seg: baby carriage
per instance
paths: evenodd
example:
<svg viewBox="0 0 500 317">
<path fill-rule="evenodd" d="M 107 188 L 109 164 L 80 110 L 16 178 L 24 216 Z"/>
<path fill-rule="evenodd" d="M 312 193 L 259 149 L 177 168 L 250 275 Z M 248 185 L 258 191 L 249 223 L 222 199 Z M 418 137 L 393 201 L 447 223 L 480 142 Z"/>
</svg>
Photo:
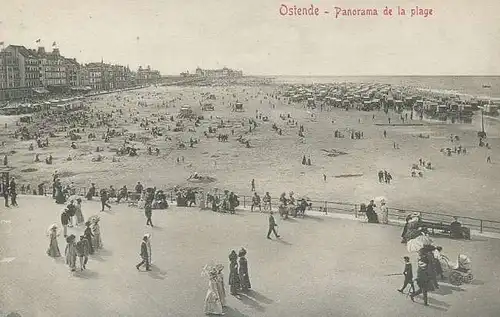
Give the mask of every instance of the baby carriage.
<svg viewBox="0 0 500 317">
<path fill-rule="evenodd" d="M 445 256 L 441 256 L 439 260 L 441 264 L 444 273 L 448 274 L 448 279 L 450 283 L 456 286 L 462 285 L 464 283 L 471 283 L 474 277 L 473 276 L 471 268 L 471 259 L 467 256 L 463 254 L 458 255 L 457 263 L 451 263 L 449 259 Z"/>
</svg>

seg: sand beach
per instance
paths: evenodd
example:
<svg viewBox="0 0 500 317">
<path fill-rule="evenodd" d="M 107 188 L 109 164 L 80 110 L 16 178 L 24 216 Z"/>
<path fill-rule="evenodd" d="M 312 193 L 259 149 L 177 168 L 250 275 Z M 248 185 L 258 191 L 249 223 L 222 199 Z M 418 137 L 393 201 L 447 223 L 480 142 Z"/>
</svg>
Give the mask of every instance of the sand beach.
<svg viewBox="0 0 500 317">
<path fill-rule="evenodd" d="M 180 86 L 161 86 L 94 97 L 86 101 L 86 109 L 56 116 L 33 114 L 34 124 L 14 123 L 15 117 L 1 117 L 2 125 L 8 123 L 1 136 L 6 145 L 0 149 L 1 155 L 7 154 L 19 186 L 30 184 L 33 189 L 44 180 L 49 190 L 53 173 L 57 170 L 64 184 L 72 182 L 79 187 L 89 187 L 92 182 L 98 187 L 132 187 L 139 181 L 148 186 L 169 189 L 175 186 L 197 186 L 209 190 L 215 188 L 230 188 L 240 195 L 250 195 L 250 181 L 255 178 L 257 192 L 263 194 L 268 190 L 275 199 L 283 192 L 292 192 L 315 199 L 362 203 L 376 196 L 386 196 L 391 207 L 413 209 L 496 220 L 500 220 L 496 208 L 499 191 L 499 121 L 486 119 L 490 149 L 478 146 L 477 132 L 482 128 L 477 112 L 470 124 L 455 124 L 415 118 L 402 126 L 399 113 L 378 111 L 347 111 L 337 108 L 322 111 L 305 107 L 303 103 L 288 102 L 284 96 L 282 83 L 260 84 L 258 78 L 229 83 L 205 83 Z M 22 140 L 14 133 L 24 126 L 43 135 L 53 133 L 47 148 L 37 148 L 34 140 Z M 432 163 L 433 169 L 428 171 L 420 178 L 411 177 L 410 169 L 420 158 Z M 460 145 L 467 148 L 467 154 L 446 156 L 439 150 Z M 138 148 L 138 156 L 118 155 L 117 150 L 125 144 Z M 378 170 L 386 170 L 394 176 L 391 184 L 379 183 L 377 177 Z M 187 179 L 195 173 L 213 178 L 214 182 L 194 184 Z M 77 134 L 82 138 L 75 141 L 76 149 L 71 148 L 71 140 L 68 134 L 71 127 L 85 130 Z M 195 113 L 192 119 L 178 117 L 185 104 Z M 363 131 L 363 138 L 355 140 L 349 138 L 350 131 Z M 218 142 L 217 134 L 229 134 L 229 142 Z M 231 104 L 242 102 L 244 111 L 233 111 Z M 116 131 L 116 136 L 102 139 L 108 129 Z M 312 160 L 311 166 L 300 164 L 304 155 Z M 334 130 L 342 131 L 346 138 L 333 138 Z M 214 111 L 202 111 L 205 103 L 213 104 Z M 240 137 L 250 141 L 249 148 L 236 140 Z M 460 142 L 450 143 L 450 135 L 459 135 Z M 250 133 L 248 120 L 255 120 L 257 125 Z M 297 136 L 300 124 L 304 126 L 304 137 Z M 283 131 L 281 136 L 271 127 L 274 123 Z M 288 116 L 299 126 L 292 125 L 281 117 Z M 77 122 L 73 119 L 86 115 L 89 120 Z M 51 154 L 54 162 L 50 166 L 44 161 Z M 157 127 L 161 135 L 152 135 L 152 127 Z M 205 134 L 209 127 L 217 129 L 217 133 Z M 332 151 L 346 153 L 342 155 L 328 155 Z M 32 162 L 38 152 L 41 162 Z M 36 146 L 32 152 L 27 149 L 33 142 Z M 88 139 L 89 133 L 95 133 L 96 139 Z M 97 118 L 106 117 L 98 127 Z M 260 120 L 258 115 L 268 117 L 268 121 Z M 487 155 L 491 157 L 492 163 L 486 164 Z M 204 116 L 196 124 L 195 116 Z M 152 155 L 148 155 L 148 146 L 153 149 Z M 199 141 L 191 147 L 190 140 Z M 100 154 L 102 161 L 95 161 Z M 387 125 L 389 117 L 393 125 Z M 340 177 L 352 174 L 356 177 Z"/>
</svg>

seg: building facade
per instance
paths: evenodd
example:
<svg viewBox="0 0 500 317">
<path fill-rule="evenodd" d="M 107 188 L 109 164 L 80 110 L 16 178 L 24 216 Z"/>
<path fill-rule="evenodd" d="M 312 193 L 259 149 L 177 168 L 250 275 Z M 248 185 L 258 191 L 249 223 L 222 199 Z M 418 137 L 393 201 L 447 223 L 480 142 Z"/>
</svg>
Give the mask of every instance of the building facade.
<svg viewBox="0 0 500 317">
<path fill-rule="evenodd" d="M 36 50 L 17 45 L 10 45 L 4 49 L 0 51 L 0 101 L 28 98 L 49 93 L 61 93 L 86 91 L 91 89 L 98 91 L 128 88 L 139 84 L 144 85 L 160 82 L 161 76 L 159 71 L 152 70 L 150 66 L 144 69 L 140 67 L 137 73 L 130 70 L 128 66 L 106 64 L 102 62 L 98 63 L 79 64 L 74 58 L 67 58 L 61 55 L 58 48 L 53 48 L 52 52 L 47 52 L 44 47 L 40 47 Z"/>
<path fill-rule="evenodd" d="M 90 63 L 85 65 L 86 70 L 87 68 L 89 86 L 94 90 L 99 91 L 104 90 L 104 84 L 103 86 L 104 78 L 104 71 L 102 63 Z"/>
<path fill-rule="evenodd" d="M 201 77 L 217 78 L 228 77 L 242 77 L 244 73 L 240 70 L 235 70 L 225 67 L 221 69 L 202 69 L 198 66 L 195 72 L 196 76 Z"/>
<path fill-rule="evenodd" d="M 76 59 L 63 58 L 66 74 L 66 84 L 70 87 L 74 88 L 78 87 L 78 75 L 80 67 L 80 66 L 76 60 Z"/>
<path fill-rule="evenodd" d="M 136 81 L 138 85 L 146 85 L 159 83 L 161 79 L 161 75 L 159 71 L 151 69 L 149 65 L 145 68 L 144 69 L 141 65 L 138 69 L 136 76 Z"/>
<path fill-rule="evenodd" d="M 0 52 L 0 100 L 6 100 L 27 98 L 33 95 L 33 90 L 41 86 L 40 76 L 39 61 L 37 53 L 22 46 L 10 45 Z"/>
<path fill-rule="evenodd" d="M 38 54 L 40 58 L 40 69 L 42 85 L 47 88 L 52 89 L 63 89 L 68 87 L 65 59 L 61 56 L 58 49 L 54 48 L 52 52 L 45 52 L 45 49 L 42 47 L 38 47 Z"/>
</svg>

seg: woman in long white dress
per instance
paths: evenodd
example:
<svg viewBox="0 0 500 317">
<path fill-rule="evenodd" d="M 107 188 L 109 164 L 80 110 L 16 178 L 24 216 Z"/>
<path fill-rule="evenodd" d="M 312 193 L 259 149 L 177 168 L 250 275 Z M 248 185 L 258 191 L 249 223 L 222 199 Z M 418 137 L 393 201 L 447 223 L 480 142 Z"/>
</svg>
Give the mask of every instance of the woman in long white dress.
<svg viewBox="0 0 500 317">
<path fill-rule="evenodd" d="M 98 217 L 93 217 L 92 222 L 92 231 L 93 235 L 92 242 L 94 249 L 95 250 L 101 249 L 103 246 L 101 235 L 100 227 L 99 224 L 100 218 Z"/>
<path fill-rule="evenodd" d="M 204 313 L 207 315 L 223 315 L 223 310 L 222 305 L 217 287 L 217 283 L 218 277 L 217 270 L 214 268 L 208 268 L 207 265 L 204 269 L 204 276 L 208 275 L 209 279 L 208 288 L 204 303 Z"/>
<path fill-rule="evenodd" d="M 222 264 L 218 264 L 217 266 L 216 264 L 217 276 L 217 288 L 222 307 L 226 307 L 226 297 L 224 280 L 223 271 L 224 267 Z"/>
<path fill-rule="evenodd" d="M 381 213 L 381 223 L 386 224 L 388 224 L 388 217 L 389 211 L 387 206 L 384 200 L 383 202 L 382 200 L 380 209 Z"/>
<path fill-rule="evenodd" d="M 204 192 L 202 190 L 199 194 L 198 203 L 199 201 L 199 207 L 202 211 L 203 210 L 206 208 L 205 203 L 205 198 L 206 196 Z"/>
<path fill-rule="evenodd" d="M 75 210 L 76 224 L 77 226 L 82 225 L 86 222 L 85 221 L 82 212 L 82 204 L 81 206 L 82 201 L 80 197 L 76 199 Z"/>
<path fill-rule="evenodd" d="M 151 244 L 151 239 L 152 235 L 149 233 L 147 234 L 146 234 L 143 236 L 147 238 L 146 243 L 148 251 L 148 257 L 149 265 L 152 265 L 152 261 Z"/>
</svg>

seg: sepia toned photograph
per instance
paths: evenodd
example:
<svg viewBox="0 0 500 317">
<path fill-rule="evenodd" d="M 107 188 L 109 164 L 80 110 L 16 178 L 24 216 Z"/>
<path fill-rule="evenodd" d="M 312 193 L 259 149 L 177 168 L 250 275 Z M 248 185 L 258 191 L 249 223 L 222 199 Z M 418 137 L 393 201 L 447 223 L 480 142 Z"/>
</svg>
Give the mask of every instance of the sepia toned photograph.
<svg viewBox="0 0 500 317">
<path fill-rule="evenodd" d="M 85 0 L 0 0 L 0 317 L 187 317 L 210 316 L 249 317 L 500 317 L 500 142 L 500 2 L 493 0 L 289 0 Z"/>
</svg>

